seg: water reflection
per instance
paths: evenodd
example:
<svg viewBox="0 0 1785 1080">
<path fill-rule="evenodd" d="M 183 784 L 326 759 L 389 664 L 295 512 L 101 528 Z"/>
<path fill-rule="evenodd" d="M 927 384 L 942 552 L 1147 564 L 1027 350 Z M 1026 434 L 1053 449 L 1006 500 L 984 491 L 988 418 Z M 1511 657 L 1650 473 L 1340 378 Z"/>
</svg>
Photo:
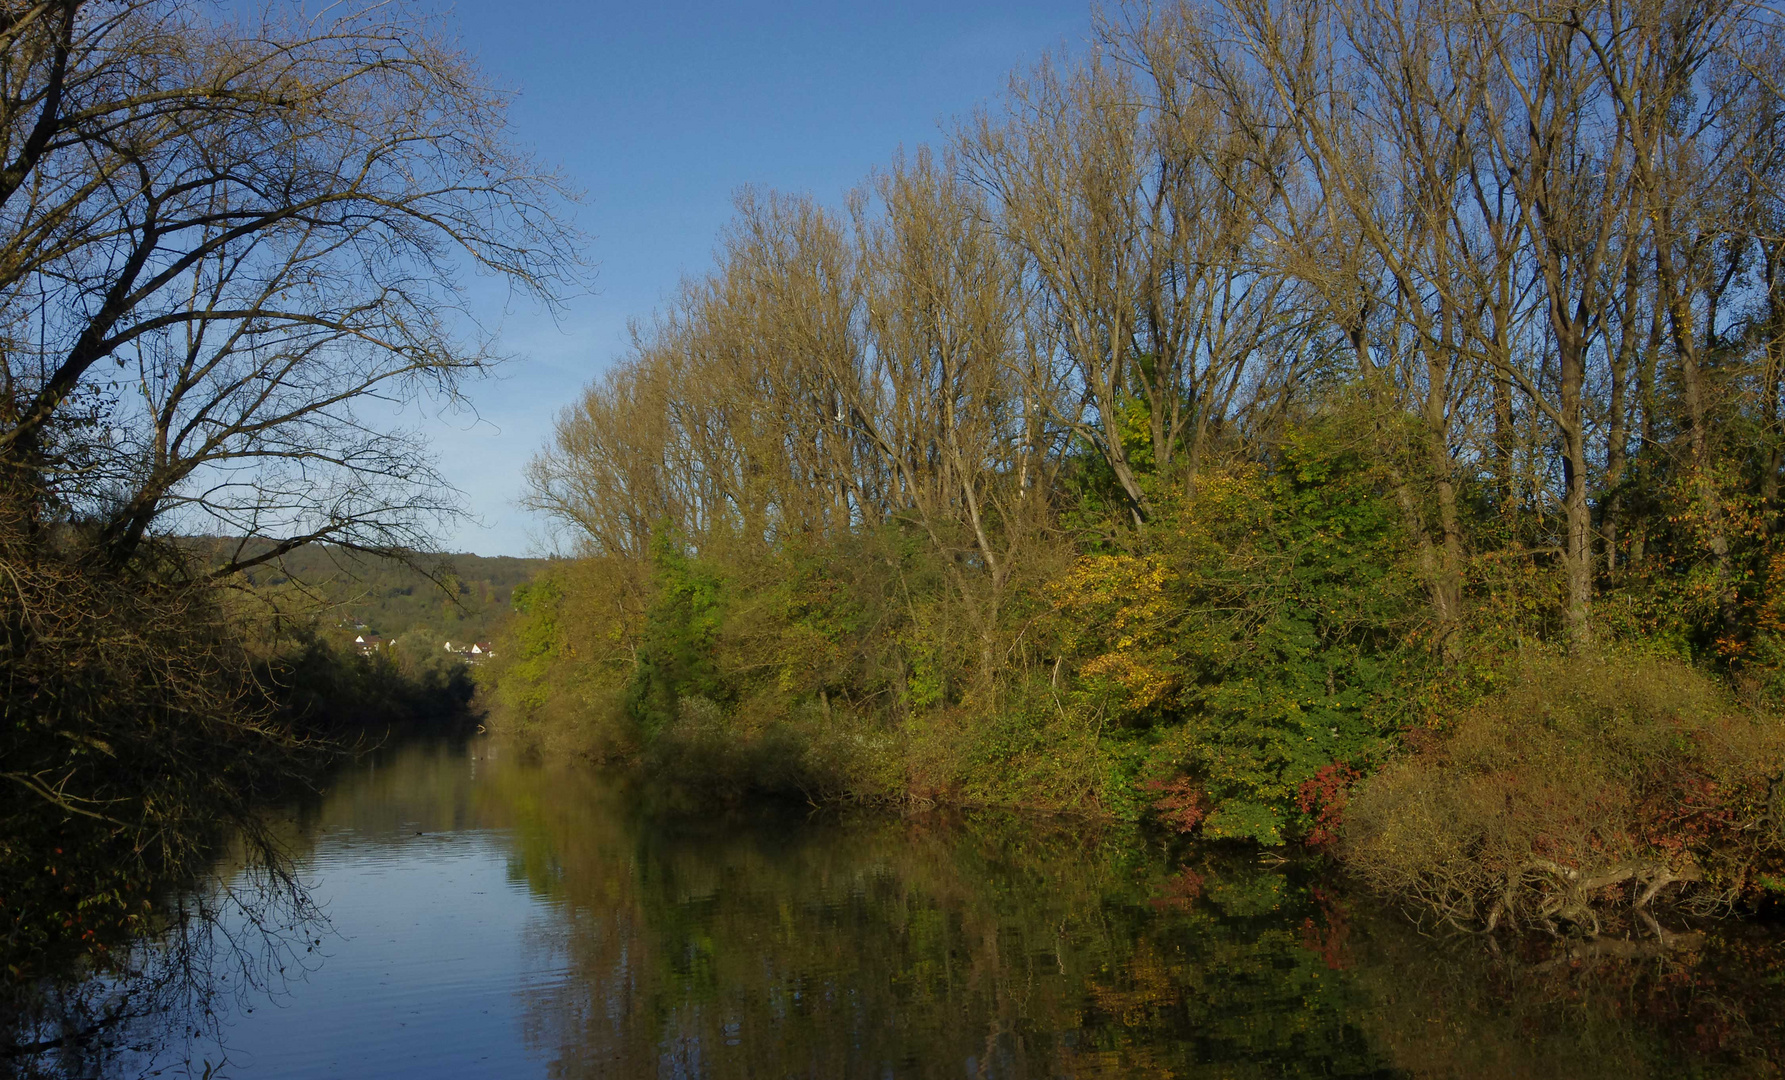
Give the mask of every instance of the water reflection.
<svg viewBox="0 0 1785 1080">
<path fill-rule="evenodd" d="M 1640 942 L 1571 956 L 1533 947 L 1496 956 L 1477 941 L 1438 943 L 1297 868 L 1206 856 L 1178 866 L 1121 838 L 993 815 L 962 822 L 786 812 L 700 817 L 651 811 L 602 773 L 509 761 L 488 746 L 411 746 L 355 771 L 289 826 L 335 928 L 320 968 L 293 981 L 273 1005 L 231 1015 L 224 1046 L 146 1053 L 147 1035 L 107 1060 L 108 1077 L 162 1070 L 226 1076 L 877 1077 L 1643 1077 L 1777 1074 L 1782 1038 L 1775 1006 L 1785 967 L 1777 934 L 1750 931 L 1710 937 L 1666 956 L 1644 955 Z M 195 1029 L 166 1013 L 161 1036 Z"/>
</svg>

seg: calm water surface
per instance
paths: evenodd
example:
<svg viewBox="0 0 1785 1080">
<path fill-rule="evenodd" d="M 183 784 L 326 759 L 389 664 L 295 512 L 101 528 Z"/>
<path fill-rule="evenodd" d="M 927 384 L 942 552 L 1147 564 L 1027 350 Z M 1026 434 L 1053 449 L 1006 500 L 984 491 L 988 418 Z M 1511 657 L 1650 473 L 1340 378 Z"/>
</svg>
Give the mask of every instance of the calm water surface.
<svg viewBox="0 0 1785 1080">
<path fill-rule="evenodd" d="M 244 959 L 258 986 L 212 1000 L 217 1022 L 167 1009 L 122 1026 L 102 1055 L 29 1059 L 43 1075 L 290 1077 L 1590 1077 L 1755 1076 L 1779 1074 L 1785 966 L 1777 933 L 1745 929 L 1657 957 L 1635 941 L 1568 956 L 1542 945 L 1491 952 L 1479 941 L 1436 941 L 1300 868 L 1203 855 L 1179 863 L 1113 838 L 1011 817 L 952 822 L 782 812 L 694 817 L 647 811 L 600 772 L 512 761 L 486 743 L 408 746 L 351 770 L 291 827 L 329 926 L 269 954 L 238 912 L 221 920 L 228 941 L 205 954 L 207 979 L 242 982 Z"/>
</svg>

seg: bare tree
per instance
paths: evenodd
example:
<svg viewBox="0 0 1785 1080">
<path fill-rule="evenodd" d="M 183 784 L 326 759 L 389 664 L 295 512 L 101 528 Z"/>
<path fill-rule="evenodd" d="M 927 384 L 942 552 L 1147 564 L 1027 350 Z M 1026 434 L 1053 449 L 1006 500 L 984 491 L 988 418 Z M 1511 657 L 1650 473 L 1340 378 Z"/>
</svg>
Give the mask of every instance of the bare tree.
<svg viewBox="0 0 1785 1080">
<path fill-rule="evenodd" d="M 1062 408 L 1060 419 L 1100 452 L 1138 521 L 1147 513 L 1148 498 L 1123 433 L 1136 379 L 1153 384 L 1152 398 L 1163 398 L 1169 375 L 1143 365 L 1138 295 L 1148 271 L 1148 229 L 1164 221 L 1164 209 L 1153 191 L 1139 95 L 1129 71 L 1095 51 L 1078 70 L 1062 71 L 1056 63 L 1043 63 L 1027 81 L 1013 80 L 1008 115 L 998 120 L 984 113 L 961 136 L 963 156 L 996 201 L 999 219 L 1012 242 L 1024 252 L 1080 401 Z"/>
<path fill-rule="evenodd" d="M 580 399 L 559 414 L 551 442 L 528 464 L 526 505 L 578 529 L 593 553 L 642 561 L 648 558 L 652 534 L 662 520 L 680 520 L 685 513 L 665 481 L 668 406 L 665 380 L 635 358 L 611 369 L 584 391 Z"/>
<path fill-rule="evenodd" d="M 455 501 L 418 440 L 380 422 L 381 402 L 431 396 L 445 406 L 457 402 L 462 382 L 499 358 L 468 317 L 461 279 L 467 267 L 490 273 L 549 303 L 575 282 L 575 237 L 558 219 L 564 186 L 511 147 L 504 136 L 503 97 L 484 88 L 473 66 L 402 6 L 234 23 L 196 4 L 167 0 L 114 3 L 71 1 L 10 6 L 0 34 L 0 132 L 9 159 L 0 180 L 0 313 L 6 359 L 0 377 L 0 471 L 11 489 L 44 499 L 47 510 L 90 525 L 108 563 L 127 562 L 160 519 L 254 539 L 217 572 L 225 574 L 319 539 L 376 551 L 415 545 Z"/>
<path fill-rule="evenodd" d="M 968 607 L 980 640 L 980 675 L 990 680 L 999 609 L 1016 564 L 1043 517 L 1047 486 L 1028 457 L 1031 397 L 1013 390 L 1028 383 L 1022 376 L 1022 304 L 1017 264 L 1001 246 L 979 192 L 961 180 L 954 159 L 921 152 L 908 162 L 899 160 L 875 187 L 885 212 L 873 219 L 858 205 L 868 347 L 860 370 L 840 377 L 850 417 L 896 479 L 899 500 L 891 512 L 909 511 L 944 561 Z"/>
</svg>

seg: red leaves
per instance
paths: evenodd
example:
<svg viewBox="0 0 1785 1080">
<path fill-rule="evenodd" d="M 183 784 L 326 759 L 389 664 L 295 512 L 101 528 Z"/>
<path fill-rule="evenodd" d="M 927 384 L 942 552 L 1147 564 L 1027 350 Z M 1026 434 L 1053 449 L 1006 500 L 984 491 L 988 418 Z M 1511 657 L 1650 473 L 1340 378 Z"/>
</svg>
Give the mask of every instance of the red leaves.
<svg viewBox="0 0 1785 1080">
<path fill-rule="evenodd" d="M 1297 803 L 1301 812 L 1314 820 L 1306 839 L 1307 845 L 1317 848 L 1329 847 L 1337 842 L 1350 786 L 1363 776 L 1360 771 L 1345 763 L 1334 761 L 1318 770 L 1313 778 L 1303 782 L 1298 789 Z"/>
<path fill-rule="evenodd" d="M 1751 801 L 1757 793 L 1726 789 L 1727 785 L 1695 771 L 1678 770 L 1666 782 L 1637 802 L 1637 829 L 1643 843 L 1670 856 L 1677 856 L 1704 846 L 1742 828 L 1742 804 Z"/>
<path fill-rule="evenodd" d="M 1186 776 L 1168 780 L 1153 780 L 1144 784 L 1143 789 L 1161 795 L 1150 806 L 1161 822 L 1179 833 L 1188 834 L 1194 831 L 1211 809 L 1200 784 Z"/>
</svg>

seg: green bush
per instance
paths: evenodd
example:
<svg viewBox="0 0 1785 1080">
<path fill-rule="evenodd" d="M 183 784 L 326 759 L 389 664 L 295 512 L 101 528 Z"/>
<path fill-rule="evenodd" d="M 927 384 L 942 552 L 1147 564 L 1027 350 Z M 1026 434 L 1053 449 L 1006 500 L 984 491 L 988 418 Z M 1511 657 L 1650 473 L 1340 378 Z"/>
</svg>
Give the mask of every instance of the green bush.
<svg viewBox="0 0 1785 1080">
<path fill-rule="evenodd" d="M 478 671 L 480 701 L 487 709 L 490 729 L 531 749 L 598 760 L 626 760 L 637 756 L 641 735 L 627 705 L 641 607 L 636 576 L 614 561 L 588 559 L 557 563 L 531 583 L 514 589 L 512 614 L 495 639 L 495 659 Z"/>
<path fill-rule="evenodd" d="M 1169 794 L 1160 821 L 1211 838 L 1281 845 L 1307 828 L 1299 796 L 1322 769 L 1377 761 L 1404 715 L 1404 689 L 1419 678 L 1428 653 L 1409 640 L 1419 625 L 1424 599 L 1384 471 L 1347 442 L 1337 423 L 1288 432 L 1275 471 L 1244 465 L 1206 471 L 1190 495 L 1173 497 L 1123 551 L 1087 553 L 1048 586 L 1054 600 L 1054 647 L 1061 658 L 1064 708 L 1109 731 L 1108 740 L 1145 743 L 1148 761 L 1140 772 L 1152 791 Z"/>
</svg>

